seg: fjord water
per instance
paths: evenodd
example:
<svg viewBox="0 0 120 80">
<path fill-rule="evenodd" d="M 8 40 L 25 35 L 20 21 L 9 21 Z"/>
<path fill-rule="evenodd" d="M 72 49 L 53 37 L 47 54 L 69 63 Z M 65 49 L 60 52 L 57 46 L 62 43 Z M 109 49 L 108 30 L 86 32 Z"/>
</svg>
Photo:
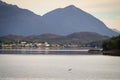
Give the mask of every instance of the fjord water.
<svg viewBox="0 0 120 80">
<path fill-rule="evenodd" d="M 39 55 L 32 55 L 35 53 L 33 52 L 32 52 L 33 54 L 0 54 L 0 80 L 119 80 L 120 78 L 120 57 L 113 56 L 95 55 L 83 55 L 79 54 L 75 55 L 66 55 L 68 54 L 62 55 L 54 55 L 56 54 L 51 55 L 47 54 L 48 55 L 37 54 Z M 70 52 L 64 51 L 64 53 L 76 53 L 76 51 L 72 51 Z M 54 52 L 57 53 L 63 53 L 63 50 L 62 52 L 58 51 Z M 19 53 L 21 53 L 20 50 Z M 78 50 L 77 53 L 79 52 Z M 51 53 L 53 52 L 48 52 Z M 7 51 L 5 52 L 7 53 Z"/>
</svg>

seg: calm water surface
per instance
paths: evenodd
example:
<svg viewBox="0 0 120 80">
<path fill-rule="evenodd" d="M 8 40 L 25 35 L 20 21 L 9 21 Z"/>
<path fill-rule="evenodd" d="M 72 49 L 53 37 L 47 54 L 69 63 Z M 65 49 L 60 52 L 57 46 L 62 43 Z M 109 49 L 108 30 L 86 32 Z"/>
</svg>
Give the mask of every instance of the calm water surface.
<svg viewBox="0 0 120 80">
<path fill-rule="evenodd" d="M 33 55 L 21 54 L 23 55 L 17 54 L 0 54 L 0 80 L 120 80 L 120 57 L 111 56 L 95 55 L 39 55 Z M 73 53 L 77 53 L 74 51 L 70 52 Z M 60 53 L 58 51 L 54 53 Z M 68 53 L 69 52 L 65 52 L 63 53 Z M 64 52 L 60 52 L 62 53 Z M 78 51 L 77 52 L 78 54 Z"/>
</svg>

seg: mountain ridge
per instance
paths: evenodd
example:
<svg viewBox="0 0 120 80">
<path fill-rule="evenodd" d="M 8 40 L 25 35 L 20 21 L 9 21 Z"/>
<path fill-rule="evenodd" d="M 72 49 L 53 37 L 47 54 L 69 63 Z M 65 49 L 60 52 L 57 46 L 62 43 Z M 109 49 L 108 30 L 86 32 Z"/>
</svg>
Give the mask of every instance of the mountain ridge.
<svg viewBox="0 0 120 80">
<path fill-rule="evenodd" d="M 69 34 L 65 36 L 61 35 L 51 34 L 50 33 L 48 34 L 34 35 L 27 36 L 15 35 L 8 35 L 0 37 L 0 40 L 7 40 L 12 41 L 10 40 L 15 41 L 31 41 L 29 42 L 33 41 L 36 41 L 41 42 L 39 41 L 44 42 L 55 43 L 59 43 L 60 45 L 60 43 L 64 44 L 69 43 L 86 43 L 94 41 L 100 41 L 105 40 L 110 38 L 107 36 L 103 36 L 97 33 L 93 32 L 77 32 L 75 33 Z M 44 36 L 45 35 L 47 36 Z"/>
<path fill-rule="evenodd" d="M 13 5 L 5 3 L 5 5 L 0 6 L 0 13 L 1 11 L 0 16 L 0 29 L 1 27 L 0 31 L 0 35 L 7 35 L 12 34 L 25 35 L 29 35 L 35 33 L 33 34 L 37 34 L 37 33 L 42 25 L 42 23 L 41 16 L 34 14 L 33 12 L 26 9 L 24 9 L 20 8 L 15 5 Z"/>
<path fill-rule="evenodd" d="M 40 34 L 49 33 L 60 35 L 65 35 L 76 32 L 96 32 L 102 35 L 111 36 L 111 37 L 114 36 L 118 35 L 118 33 L 110 29 L 102 22 L 95 17 L 88 13 L 78 8 L 73 5 L 68 6 L 64 8 L 59 8 L 49 12 L 42 16 L 37 15 L 31 11 L 30 11 L 26 9 L 22 9 L 18 7 L 15 5 L 8 4 L 1 1 L 0 0 L 0 5 L 2 4 L 2 6 L 0 6 L 0 23 L 0 36 L 5 35 L 13 34 L 22 35 L 26 35 L 24 36 L 31 35 L 36 35 Z"/>
<path fill-rule="evenodd" d="M 66 6 L 68 7 L 57 9 L 56 9 L 44 15 L 43 16 L 43 17 L 48 24 L 53 25 L 54 25 L 54 28 L 59 27 L 60 27 L 60 30 L 65 29 L 67 30 L 69 27 L 71 28 L 68 32 L 66 31 L 66 33 L 64 32 L 65 34 L 67 33 L 69 33 L 73 31 L 77 32 L 81 31 L 81 32 L 85 31 L 94 32 L 98 32 L 99 34 L 112 36 L 117 33 L 113 31 L 108 28 L 107 27 L 106 25 L 95 17 L 90 14 L 89 14 L 84 11 L 80 9 L 75 7 L 76 6 Z"/>
</svg>

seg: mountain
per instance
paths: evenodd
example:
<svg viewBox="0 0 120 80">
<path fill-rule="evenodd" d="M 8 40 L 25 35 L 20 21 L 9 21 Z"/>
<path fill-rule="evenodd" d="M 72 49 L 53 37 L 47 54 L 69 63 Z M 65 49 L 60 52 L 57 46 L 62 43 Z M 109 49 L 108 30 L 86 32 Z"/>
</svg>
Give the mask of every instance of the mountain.
<svg viewBox="0 0 120 80">
<path fill-rule="evenodd" d="M 3 35 L 13 34 L 18 35 L 26 35 L 39 34 L 45 31 L 42 30 L 43 24 L 43 23 L 41 19 L 41 16 L 37 15 L 30 11 L 26 9 L 22 9 L 18 7 L 15 5 L 8 4 L 4 2 L 0 1 L 0 36 Z"/>
<path fill-rule="evenodd" d="M 119 34 L 115 32 L 108 28 L 104 23 L 93 16 L 76 7 L 72 5 L 71 5 L 69 6 L 68 6 L 64 8 L 60 8 L 52 11 L 46 14 L 42 17 L 47 24 L 52 25 L 52 29 L 51 30 L 50 28 L 51 32 L 53 32 L 59 34 L 66 34 L 70 33 L 69 34 L 73 32 L 94 32 L 98 33 L 102 35 L 113 36 L 117 35 Z M 54 31 L 52 30 L 54 27 L 55 30 Z"/>
<path fill-rule="evenodd" d="M 37 35 L 25 36 L 27 37 L 23 36 L 13 35 L 9 35 L 1 37 L 0 36 L 0 40 L 4 40 L 2 41 L 6 40 L 13 41 L 19 41 L 17 40 L 22 41 L 34 41 L 32 42 L 36 41 L 41 42 L 46 42 L 46 41 L 50 43 L 54 43 L 65 44 L 74 43 L 78 44 L 83 43 L 87 43 L 95 41 L 100 41 L 108 39 L 110 37 L 100 35 L 100 34 L 93 32 L 75 32 L 77 33 L 73 33 L 65 36 L 53 34 L 45 34 Z"/>
<path fill-rule="evenodd" d="M 76 7 L 72 5 L 68 6 L 64 8 L 59 8 L 47 13 L 48 14 L 42 15 L 44 16 L 37 15 L 31 11 L 30 11 L 26 9 L 22 9 L 15 5 L 5 3 L 0 0 L 0 36 L 9 35 L 9 34 L 20 35 L 26 36 L 31 35 L 37 35 L 46 33 L 50 33 L 60 35 L 67 35 L 76 32 L 94 32 L 98 33 L 102 35 L 110 36 L 114 36 L 118 35 L 118 33 L 110 29 L 102 22 L 93 16 Z"/>
</svg>

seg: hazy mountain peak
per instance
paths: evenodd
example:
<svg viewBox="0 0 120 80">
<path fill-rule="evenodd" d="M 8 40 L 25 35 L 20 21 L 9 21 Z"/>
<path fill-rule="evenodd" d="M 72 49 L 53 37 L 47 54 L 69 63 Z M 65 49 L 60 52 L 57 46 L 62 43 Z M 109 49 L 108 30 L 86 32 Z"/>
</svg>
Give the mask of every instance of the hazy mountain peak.
<svg viewBox="0 0 120 80">
<path fill-rule="evenodd" d="M 79 8 L 73 5 L 70 5 L 62 9 L 64 10 L 77 11 L 77 12 L 80 11 L 84 11 Z"/>
<path fill-rule="evenodd" d="M 66 7 L 61 9 L 56 9 L 44 15 L 43 18 L 46 22 L 47 24 L 52 25 L 53 31 L 50 31 L 58 34 L 69 34 L 75 32 L 94 32 L 98 33 L 102 35 L 112 36 L 117 35 L 117 33 L 108 28 L 104 23 L 95 17 L 84 11 L 78 8 L 73 5 L 70 5 Z M 51 30 L 50 28 L 49 30 Z M 54 29 L 56 30 L 53 30 Z"/>
<path fill-rule="evenodd" d="M 41 16 L 39 16 L 33 13 L 33 12 L 26 9 L 24 9 L 20 8 L 15 5 L 7 4 L 5 3 L 4 5 L 0 6 L 0 36 L 5 35 L 11 34 L 22 35 L 26 35 L 35 34 L 39 33 L 39 30 L 42 25 L 43 25 L 42 23 Z M 2 4 L 5 2 L 0 1 L 0 4 Z"/>
<path fill-rule="evenodd" d="M 68 6 L 64 8 L 77 8 L 77 7 L 73 5 L 70 5 Z"/>
</svg>

